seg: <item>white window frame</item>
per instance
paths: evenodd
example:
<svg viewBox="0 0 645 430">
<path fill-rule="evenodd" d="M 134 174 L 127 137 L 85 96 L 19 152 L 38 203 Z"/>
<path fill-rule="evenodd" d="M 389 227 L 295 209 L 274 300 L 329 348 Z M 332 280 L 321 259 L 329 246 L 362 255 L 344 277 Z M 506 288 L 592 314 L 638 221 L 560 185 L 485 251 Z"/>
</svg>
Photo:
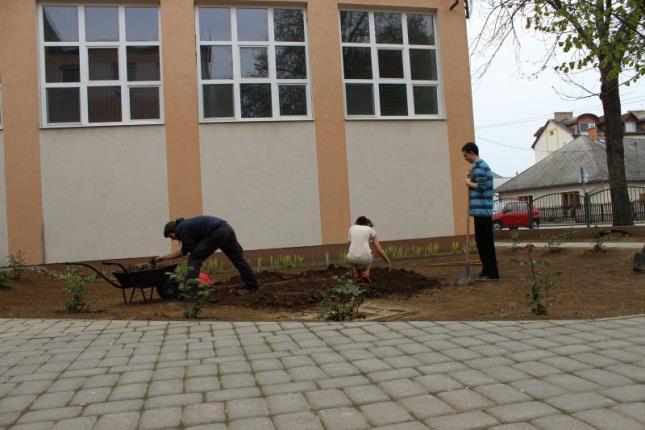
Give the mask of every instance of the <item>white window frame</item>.
<svg viewBox="0 0 645 430">
<path fill-rule="evenodd" d="M 636 121 L 625 121 L 625 132 L 629 133 L 633 133 L 637 131 L 637 125 Z"/>
<path fill-rule="evenodd" d="M 309 59 L 307 9 L 303 7 L 286 6 L 268 7 L 259 5 L 239 7 L 224 4 L 219 5 L 195 6 L 196 55 L 197 60 L 199 117 L 200 123 L 232 122 L 312 121 L 313 119 L 313 106 L 311 100 L 311 71 Z M 242 118 L 241 111 L 240 84 L 267 84 L 271 84 L 272 110 L 272 117 L 262 118 Z M 231 21 L 231 41 L 200 41 L 199 12 L 200 8 L 229 8 Z M 202 79 L 201 52 L 201 46 L 231 46 L 232 55 L 233 79 Z M 208 118 L 204 117 L 203 90 L 203 85 L 233 84 L 234 117 Z M 275 46 L 300 46 L 305 48 L 305 56 L 307 75 L 306 79 L 277 79 Z M 268 41 L 239 41 L 237 31 L 237 11 L 244 9 L 267 9 L 268 21 L 267 25 Z M 283 10 L 290 9 L 303 11 L 304 42 L 291 42 L 275 41 L 273 10 Z M 240 48 L 267 47 L 269 75 L 267 78 L 242 78 L 240 66 Z M 306 85 L 306 99 L 307 115 L 289 116 L 280 114 L 279 95 L 279 85 L 288 85 L 291 84 Z"/>
<path fill-rule="evenodd" d="M 340 42 L 341 71 L 343 87 L 343 107 L 345 120 L 386 120 L 445 119 L 444 109 L 443 82 L 437 14 L 430 11 L 412 11 L 404 12 L 396 10 L 387 10 L 356 8 L 341 8 L 338 15 Z M 372 79 L 345 79 L 343 47 L 369 47 L 371 51 L 372 67 Z M 401 116 L 381 115 L 380 92 L 379 84 L 406 84 L 408 116 Z M 341 19 L 341 12 L 369 12 L 369 32 L 370 39 L 369 43 L 344 42 L 342 38 Z M 346 84 L 354 84 L 372 84 L 374 107 L 374 115 L 349 115 L 347 111 L 347 103 Z M 403 44 L 376 43 L 376 37 L 374 13 L 396 13 L 401 15 Z M 410 49 L 435 50 L 437 72 L 437 80 L 412 80 L 410 66 Z M 417 45 L 408 43 L 408 30 L 407 19 L 408 15 L 428 15 L 433 17 L 434 45 Z M 378 60 L 378 49 L 402 50 L 403 78 L 380 78 L 380 72 Z M 435 86 L 437 90 L 437 114 L 415 114 L 414 109 L 413 86 Z"/>
<path fill-rule="evenodd" d="M 157 5 L 144 4 L 80 3 L 54 3 L 42 3 L 38 5 L 38 37 L 41 111 L 41 127 L 46 128 L 88 127 L 159 124 L 164 124 L 163 58 L 162 53 L 161 8 Z M 43 6 L 60 6 L 77 7 L 78 29 L 78 42 L 44 42 Z M 79 56 L 80 78 L 79 82 L 68 82 L 46 83 L 46 72 L 45 47 L 74 46 L 79 47 Z M 113 87 L 121 87 L 121 122 L 89 122 L 87 88 L 100 86 Z M 85 7 L 116 7 L 118 11 L 119 40 L 110 42 L 86 42 L 85 27 Z M 80 122 L 60 123 L 49 123 L 47 112 L 47 88 L 79 88 L 80 98 Z M 127 48 L 132 46 L 156 46 L 159 50 L 159 59 L 160 69 L 159 81 L 127 81 Z M 158 41 L 126 41 L 125 9 L 129 7 L 156 7 L 158 11 Z M 119 79 L 111 81 L 89 80 L 88 48 L 118 48 Z M 157 87 L 159 92 L 159 119 L 134 120 L 130 119 L 130 89 L 138 87 Z"/>
</svg>

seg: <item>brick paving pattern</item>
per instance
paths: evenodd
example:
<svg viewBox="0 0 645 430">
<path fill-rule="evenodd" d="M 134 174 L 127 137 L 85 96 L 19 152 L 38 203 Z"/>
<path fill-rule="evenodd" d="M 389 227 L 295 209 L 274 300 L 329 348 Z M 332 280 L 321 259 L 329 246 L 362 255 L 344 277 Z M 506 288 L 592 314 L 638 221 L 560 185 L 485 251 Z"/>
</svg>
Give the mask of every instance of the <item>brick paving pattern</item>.
<svg viewBox="0 0 645 430">
<path fill-rule="evenodd" d="M 339 430 L 370 429 L 390 430 L 531 429 L 555 430 L 592 429 L 645 429 L 645 316 L 590 321 L 323 323 L 271 322 L 262 323 L 47 320 L 0 320 L 0 429 L 88 429 Z"/>
</svg>

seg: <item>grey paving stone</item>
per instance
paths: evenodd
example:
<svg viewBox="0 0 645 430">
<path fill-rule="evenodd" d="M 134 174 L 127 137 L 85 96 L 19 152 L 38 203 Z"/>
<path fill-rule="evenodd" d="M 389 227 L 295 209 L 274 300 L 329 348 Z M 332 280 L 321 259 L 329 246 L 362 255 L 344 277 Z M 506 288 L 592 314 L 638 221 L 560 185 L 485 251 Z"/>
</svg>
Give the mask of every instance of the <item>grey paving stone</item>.
<svg viewBox="0 0 645 430">
<path fill-rule="evenodd" d="M 35 400 L 31 406 L 31 410 L 43 409 L 56 408 L 66 406 L 75 394 L 75 391 L 59 391 L 61 392 L 46 393 L 41 395 Z"/>
<path fill-rule="evenodd" d="M 322 379 L 317 381 L 319 386 L 324 389 L 329 388 L 341 388 L 349 386 L 363 385 L 369 383 L 368 379 L 363 376 L 355 375 L 357 376 L 341 377 Z"/>
<path fill-rule="evenodd" d="M 265 371 L 259 372 L 255 374 L 255 378 L 258 383 L 262 385 L 268 385 L 275 384 L 288 383 L 292 381 L 291 376 L 284 370 L 272 370 L 270 371 Z"/>
<path fill-rule="evenodd" d="M 158 409 L 149 409 L 144 411 L 140 421 L 139 428 L 142 430 L 150 430 L 171 428 L 173 429 L 178 428 L 181 422 L 182 414 L 181 408 L 177 407 Z"/>
<path fill-rule="evenodd" d="M 254 372 L 258 372 L 274 370 L 282 370 L 284 367 L 281 361 L 277 359 L 263 359 L 259 360 L 252 360 L 250 364 Z"/>
<path fill-rule="evenodd" d="M 175 379 L 173 380 L 162 380 L 154 381 L 149 385 L 148 394 L 151 397 L 183 393 L 183 388 L 184 384 L 183 380 L 179 379 Z"/>
<path fill-rule="evenodd" d="M 560 374 L 556 375 L 550 375 L 544 378 L 543 381 L 557 385 L 568 391 L 579 392 L 593 391 L 600 390 L 602 387 L 586 379 L 570 374 Z"/>
<path fill-rule="evenodd" d="M 15 396 L 33 394 L 39 394 L 47 390 L 54 382 L 50 380 L 41 380 L 39 381 L 34 381 L 24 382 L 15 387 L 10 393 L 11 396 Z"/>
<path fill-rule="evenodd" d="M 147 384 L 139 383 L 140 384 L 119 385 L 114 388 L 111 394 L 109 399 L 112 401 L 120 400 L 139 399 L 143 398 L 145 396 L 147 389 Z"/>
<path fill-rule="evenodd" d="M 521 422 L 516 423 L 506 424 L 492 427 L 489 430 L 540 430 L 534 426 L 529 423 Z"/>
<path fill-rule="evenodd" d="M 636 384 L 621 387 L 617 387 L 604 390 L 600 392 L 600 394 L 619 402 L 638 402 L 645 401 L 645 384 Z"/>
<path fill-rule="evenodd" d="M 265 400 L 260 398 L 250 398 L 248 399 L 240 399 L 228 401 L 226 404 L 226 412 L 229 420 L 237 420 L 247 418 L 261 417 L 269 415 L 269 412 Z"/>
<path fill-rule="evenodd" d="M 371 385 L 362 385 L 360 386 L 345 387 L 343 390 L 347 396 L 354 404 L 361 405 L 363 404 L 390 400 L 387 394 L 378 387 Z"/>
<path fill-rule="evenodd" d="M 593 430 L 594 428 L 579 420 L 568 415 L 553 415 L 545 417 L 539 418 L 532 421 L 533 424 L 540 429 L 545 430 Z"/>
<path fill-rule="evenodd" d="M 270 419 L 265 417 L 260 418 L 254 418 L 238 420 L 231 422 L 228 427 L 228 430 L 271 430 L 276 429 Z"/>
<path fill-rule="evenodd" d="M 613 407 L 611 409 L 633 419 L 642 423 L 643 423 L 645 427 L 645 403 L 642 402 L 640 403 L 620 404 Z"/>
<path fill-rule="evenodd" d="M 0 400 L 0 413 L 20 412 L 20 411 L 24 410 L 36 399 L 36 395 L 20 395 L 22 396 L 6 397 Z"/>
<path fill-rule="evenodd" d="M 453 408 L 445 402 L 436 397 L 425 394 L 423 395 L 411 397 L 399 400 L 399 404 L 415 416 L 415 418 L 422 420 L 434 416 L 449 414 L 454 412 Z"/>
<path fill-rule="evenodd" d="M 50 421 L 46 421 L 42 422 L 24 424 L 20 424 L 12 426 L 10 430 L 50 430 L 54 427 L 54 422 Z"/>
<path fill-rule="evenodd" d="M 86 378 L 68 378 L 62 379 L 57 381 L 49 387 L 48 392 L 65 391 L 73 391 L 81 388 L 86 381 Z"/>
<path fill-rule="evenodd" d="M 265 399 L 271 414 L 276 415 L 286 414 L 300 412 L 306 412 L 310 410 L 309 405 L 301 393 L 289 393 L 285 394 L 280 394 L 269 396 Z"/>
<path fill-rule="evenodd" d="M 255 386 L 255 380 L 252 374 L 246 373 L 237 373 L 235 374 L 222 375 L 220 378 L 222 387 L 226 389 L 237 388 L 251 387 Z"/>
<path fill-rule="evenodd" d="M 323 427 L 318 417 L 314 414 L 310 412 L 301 412 L 297 413 L 279 415 L 273 418 L 273 421 L 277 430 L 323 430 Z"/>
<path fill-rule="evenodd" d="M 539 400 L 560 396 L 566 394 L 567 391 L 562 388 L 550 383 L 537 379 L 526 379 L 510 383 L 510 385 L 524 393 L 525 393 Z"/>
<path fill-rule="evenodd" d="M 550 399 L 546 399 L 545 401 L 559 409 L 570 413 L 583 410 L 592 409 L 598 409 L 615 404 L 615 402 L 610 399 L 594 393 L 578 393 L 574 394 L 570 394 Z"/>
<path fill-rule="evenodd" d="M 255 387 L 250 387 L 246 388 L 232 389 L 224 390 L 220 390 L 206 393 L 206 401 L 210 402 L 225 401 L 236 399 L 255 397 L 259 397 L 261 395 L 259 389 Z"/>
<path fill-rule="evenodd" d="M 78 417 L 76 418 L 66 419 L 59 421 L 54 425 L 53 430 L 91 430 L 98 419 L 95 417 Z"/>
<path fill-rule="evenodd" d="M 432 429 L 451 430 L 462 430 L 484 428 L 498 424 L 496 419 L 480 411 L 470 411 L 461 413 L 430 418 L 424 422 Z"/>
<path fill-rule="evenodd" d="M 403 422 L 412 420 L 412 416 L 404 409 L 396 403 L 392 402 L 381 402 L 379 403 L 373 403 L 361 406 L 360 409 L 369 421 L 375 426 L 379 426 Z"/>
<path fill-rule="evenodd" d="M 458 410 L 480 409 L 492 406 L 494 405 L 487 399 L 474 391 L 466 389 L 440 393 L 437 396 Z"/>
<path fill-rule="evenodd" d="M 600 430 L 643 430 L 643 422 L 638 422 L 621 414 L 605 409 L 595 409 L 578 412 L 573 414 L 574 417 L 587 423 L 593 427 Z"/>
<path fill-rule="evenodd" d="M 581 370 L 574 373 L 578 376 L 587 379 L 595 383 L 605 387 L 611 387 L 631 385 L 635 382 L 624 376 L 602 369 L 590 369 L 586 370 Z"/>
<path fill-rule="evenodd" d="M 204 377 L 199 377 L 187 379 L 184 382 L 185 391 L 188 393 L 196 393 L 203 392 L 212 391 L 220 389 L 220 384 L 218 378 L 214 376 L 202 376 Z"/>
<path fill-rule="evenodd" d="M 83 388 L 87 389 L 91 388 L 104 387 L 111 387 L 116 383 L 119 378 L 119 374 L 108 374 L 106 375 L 99 375 L 93 376 L 88 378 L 83 385 Z"/>
<path fill-rule="evenodd" d="M 539 417 L 556 414 L 558 411 L 552 407 L 542 402 L 536 401 L 529 401 L 527 402 L 515 403 L 502 406 L 498 406 L 487 409 L 486 412 L 496 418 L 500 421 L 505 423 L 514 422 L 528 421 Z"/>
<path fill-rule="evenodd" d="M 76 407 L 70 407 L 47 409 L 36 411 L 28 412 L 21 416 L 18 422 L 21 423 L 28 423 L 42 421 L 55 421 L 80 416 L 82 407 L 78 406 Z"/>
<path fill-rule="evenodd" d="M 548 366 L 537 361 L 529 361 L 516 364 L 511 367 L 513 367 L 532 376 L 537 377 L 543 377 L 549 375 L 561 373 L 560 370 L 551 366 Z"/>
<path fill-rule="evenodd" d="M 183 409 L 182 422 L 184 425 L 189 426 L 201 424 L 210 424 L 218 422 L 222 422 L 226 419 L 224 402 L 213 402 L 211 403 L 204 403 L 185 406 Z"/>
<path fill-rule="evenodd" d="M 507 383 L 521 380 L 530 378 L 530 375 L 508 366 L 497 366 L 493 367 L 483 368 L 482 371 L 498 382 L 503 383 Z"/>
<path fill-rule="evenodd" d="M 515 388 L 507 385 L 499 384 L 492 384 L 474 388 L 474 391 L 488 398 L 498 405 L 504 405 L 512 403 L 524 402 L 531 400 L 531 397 Z"/>
<path fill-rule="evenodd" d="M 423 386 L 409 379 L 401 379 L 397 380 L 387 381 L 377 385 L 392 398 L 397 399 L 414 396 L 427 393 L 427 390 Z"/>
<path fill-rule="evenodd" d="M 111 392 L 111 387 L 104 387 L 100 388 L 94 388 L 81 390 L 77 392 L 77 393 L 71 401 L 69 405 L 85 405 L 93 403 L 100 403 L 105 402 L 108 398 Z"/>
<path fill-rule="evenodd" d="M 317 412 L 326 428 L 337 430 L 360 430 L 369 428 L 369 425 L 364 415 L 354 408 L 349 408 L 344 407 L 340 408 L 328 409 Z"/>
<path fill-rule="evenodd" d="M 436 393 L 446 391 L 451 391 L 463 388 L 463 384 L 456 381 L 448 376 L 437 374 L 427 375 L 417 377 L 412 380 L 422 385 L 431 393 Z"/>
<path fill-rule="evenodd" d="M 403 368 L 397 369 L 380 371 L 369 373 L 367 376 L 372 382 L 377 383 L 393 380 L 400 379 L 411 379 L 421 375 L 421 373 L 416 370 L 412 368 Z"/>
<path fill-rule="evenodd" d="M 337 389 L 328 389 L 324 390 L 320 390 L 308 391 L 304 393 L 307 400 L 312 409 L 316 410 L 329 409 L 344 406 L 350 406 L 352 403 L 350 399 L 341 391 Z"/>
<path fill-rule="evenodd" d="M 482 385 L 491 384 L 495 383 L 497 381 L 486 374 L 478 370 L 467 370 L 463 371 L 451 372 L 450 377 L 466 386 L 470 387 L 474 387 Z"/>
</svg>

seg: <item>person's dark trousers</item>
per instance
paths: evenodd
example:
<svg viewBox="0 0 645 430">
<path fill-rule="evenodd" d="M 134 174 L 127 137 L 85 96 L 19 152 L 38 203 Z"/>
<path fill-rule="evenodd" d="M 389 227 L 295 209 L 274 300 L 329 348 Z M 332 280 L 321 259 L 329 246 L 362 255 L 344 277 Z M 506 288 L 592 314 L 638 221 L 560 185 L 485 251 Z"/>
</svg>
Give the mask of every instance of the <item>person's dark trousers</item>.
<svg viewBox="0 0 645 430">
<path fill-rule="evenodd" d="M 499 273 L 497 265 L 494 241 L 492 217 L 474 217 L 475 235 L 476 242 L 481 262 L 482 262 L 482 274 L 491 278 L 499 278 Z"/>
<path fill-rule="evenodd" d="M 243 249 L 237 240 L 235 232 L 230 225 L 225 224 L 216 228 L 207 236 L 202 239 L 195 247 L 193 251 L 190 255 L 187 263 L 189 268 L 188 278 L 195 278 L 199 275 L 202 263 L 213 253 L 219 248 L 227 257 L 239 272 L 248 289 L 254 291 L 259 288 L 259 284 L 250 266 L 243 255 Z"/>
</svg>

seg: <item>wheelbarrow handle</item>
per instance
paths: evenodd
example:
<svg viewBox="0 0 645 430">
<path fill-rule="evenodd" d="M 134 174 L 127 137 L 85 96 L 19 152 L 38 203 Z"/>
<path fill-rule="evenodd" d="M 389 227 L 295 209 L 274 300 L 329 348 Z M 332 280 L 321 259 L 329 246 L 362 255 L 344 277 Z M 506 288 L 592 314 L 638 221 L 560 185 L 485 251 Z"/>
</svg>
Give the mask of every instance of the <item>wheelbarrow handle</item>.
<svg viewBox="0 0 645 430">
<path fill-rule="evenodd" d="M 120 288 L 120 285 L 117 284 L 103 274 L 94 267 L 88 264 L 79 262 L 69 262 L 65 264 L 67 265 L 65 266 L 80 266 L 88 268 L 95 272 L 96 274 L 106 281 L 112 285 Z"/>
<path fill-rule="evenodd" d="M 124 273 L 128 273 L 128 271 L 125 266 L 117 262 L 111 261 L 103 261 L 102 264 L 105 265 L 109 265 L 116 266 L 120 268 L 121 268 Z"/>
</svg>

